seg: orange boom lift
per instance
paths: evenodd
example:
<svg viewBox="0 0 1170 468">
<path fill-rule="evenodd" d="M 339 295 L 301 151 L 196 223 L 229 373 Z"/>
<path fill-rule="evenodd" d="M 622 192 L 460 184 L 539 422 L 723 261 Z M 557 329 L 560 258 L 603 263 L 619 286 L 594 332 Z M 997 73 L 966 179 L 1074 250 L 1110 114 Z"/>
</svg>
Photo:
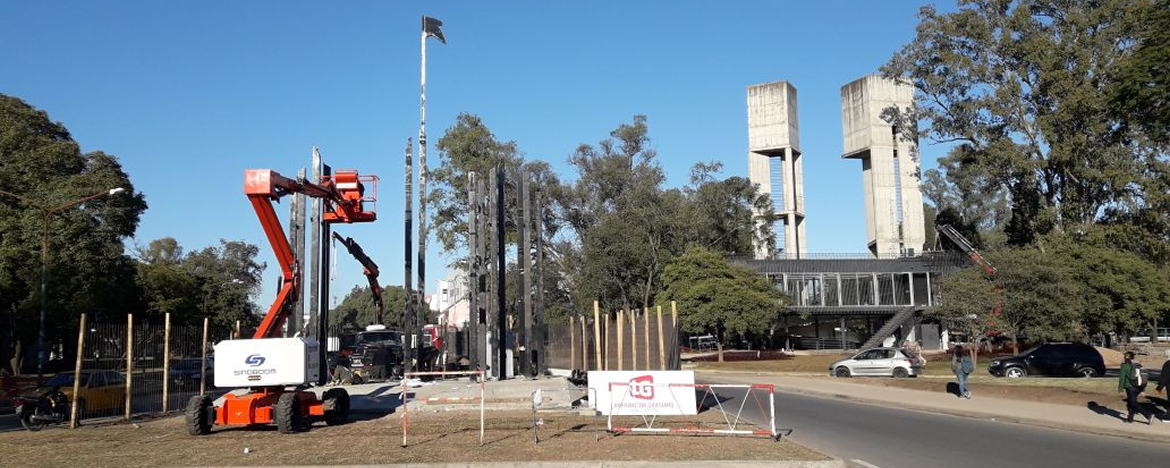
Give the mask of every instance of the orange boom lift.
<svg viewBox="0 0 1170 468">
<path fill-rule="evenodd" d="M 377 195 L 366 195 L 367 184 L 376 193 L 377 176 L 361 176 L 353 170 L 339 170 L 330 176 L 323 176 L 318 183 L 284 177 L 272 170 L 252 169 L 245 171 L 245 192 L 255 210 L 281 269 L 281 285 L 276 297 L 251 339 L 224 341 L 216 345 L 216 386 L 249 388 L 244 395 L 226 394 L 220 406 L 214 406 L 209 396 L 194 396 L 188 403 L 186 417 L 188 431 L 193 435 L 207 434 L 213 425 L 251 425 L 276 423 L 280 432 L 287 433 L 303 430 L 315 419 L 323 418 L 330 425 L 345 423 L 348 419 L 349 396 L 343 388 L 328 389 L 320 399 L 307 387 L 325 383 L 320 369 L 324 359 L 324 345 L 311 338 L 281 338 L 282 328 L 301 289 L 301 270 L 272 204 L 287 194 L 298 193 L 324 200 L 321 224 L 373 222 L 377 218 L 372 206 Z M 323 310 L 318 319 L 327 324 L 328 310 Z"/>
</svg>

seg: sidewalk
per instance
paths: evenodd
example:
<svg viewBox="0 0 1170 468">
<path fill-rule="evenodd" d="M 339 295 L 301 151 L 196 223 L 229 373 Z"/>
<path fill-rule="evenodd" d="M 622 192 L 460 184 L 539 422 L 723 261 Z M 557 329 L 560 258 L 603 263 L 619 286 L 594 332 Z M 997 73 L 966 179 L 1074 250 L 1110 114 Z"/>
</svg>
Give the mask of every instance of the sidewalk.
<svg viewBox="0 0 1170 468">
<path fill-rule="evenodd" d="M 1133 424 L 1121 422 L 1126 415 L 1124 398 L 1120 394 L 1115 398 L 1104 399 L 1087 395 L 1084 406 L 1065 405 L 993 398 L 981 398 L 977 393 L 971 400 L 961 399 L 951 394 L 853 383 L 846 379 L 789 375 L 765 375 L 753 373 L 703 372 L 697 375 L 697 380 L 727 383 L 755 383 L 774 384 L 778 390 L 817 396 L 826 396 L 891 407 L 904 408 L 928 412 L 1024 424 L 1051 428 L 1161 442 L 1170 441 L 1170 423 L 1162 423 L 1156 420 L 1148 426 L 1142 416 L 1136 416 Z"/>
</svg>

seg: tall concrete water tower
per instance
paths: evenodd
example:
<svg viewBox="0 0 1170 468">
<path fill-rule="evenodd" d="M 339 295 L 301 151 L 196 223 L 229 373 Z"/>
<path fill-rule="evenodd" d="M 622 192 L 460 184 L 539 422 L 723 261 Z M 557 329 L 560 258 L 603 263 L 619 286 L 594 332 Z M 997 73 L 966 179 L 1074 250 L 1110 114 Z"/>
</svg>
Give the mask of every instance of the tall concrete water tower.
<svg viewBox="0 0 1170 468">
<path fill-rule="evenodd" d="M 747 91 L 749 176 L 752 183 L 759 184 L 762 193 L 770 194 L 774 211 L 780 218 L 773 226 L 776 239 L 776 248 L 781 250 L 780 255 L 787 258 L 802 258 L 807 251 L 803 187 L 803 160 L 800 148 L 796 88 L 786 81 L 749 85 Z M 766 246 L 757 244 L 755 248 L 755 258 L 766 258 L 776 253 L 767 251 Z"/>
<path fill-rule="evenodd" d="M 900 134 L 900 130 L 881 117 L 884 110 L 893 107 L 905 110 L 913 106 L 913 89 L 910 85 L 874 75 L 868 75 L 841 87 L 841 102 L 844 137 L 844 158 L 861 160 L 868 245 L 871 254 L 882 257 L 917 254 L 922 251 L 925 241 L 922 195 L 920 189 L 917 141 L 909 141 Z"/>
</svg>

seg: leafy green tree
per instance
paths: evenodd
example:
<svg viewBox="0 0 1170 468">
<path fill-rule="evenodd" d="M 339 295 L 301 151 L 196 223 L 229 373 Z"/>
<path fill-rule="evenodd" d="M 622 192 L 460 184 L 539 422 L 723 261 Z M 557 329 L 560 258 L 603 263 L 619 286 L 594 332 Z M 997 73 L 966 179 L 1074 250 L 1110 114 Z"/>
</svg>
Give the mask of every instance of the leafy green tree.
<svg viewBox="0 0 1170 468">
<path fill-rule="evenodd" d="M 137 281 L 147 315 L 159 318 L 170 312 L 173 324 L 180 325 L 200 325 L 204 317 L 209 317 L 211 326 L 218 330 L 234 329 L 236 321 L 240 321 L 242 326 L 249 327 L 258 324 L 261 311 L 254 302 L 258 295 L 264 264 L 255 261 L 260 248 L 246 242 L 221 240 L 220 245 L 185 254 L 176 239 L 165 237 L 150 242 L 147 246 L 137 248 Z"/>
<path fill-rule="evenodd" d="M 1163 145 L 1170 145 L 1170 0 L 1159 0 L 1142 12 L 1142 19 L 1137 26 L 1137 46 L 1132 55 L 1119 62 L 1110 77 L 1117 82 L 1110 92 L 1115 118 L 1141 129 L 1153 140 Z"/>
<path fill-rule="evenodd" d="M 678 225 L 685 228 L 687 233 L 686 243 L 707 247 L 727 255 L 747 257 L 754 254 L 754 243 L 759 242 L 770 252 L 774 250 L 776 241 L 774 232 L 771 227 L 776 218 L 769 196 L 759 191 L 759 187 L 745 177 L 733 176 L 719 181 L 712 176 L 723 168 L 721 163 L 698 164 L 692 170 L 691 184 L 686 191 L 686 206 L 679 214 L 685 218 L 678 220 Z"/>
<path fill-rule="evenodd" d="M 922 7 L 916 38 L 897 53 L 882 69 L 886 76 L 909 80 L 919 92 L 915 111 L 890 116 L 904 128 L 913 130 L 918 122 L 925 124 L 924 134 L 935 141 L 958 143 L 953 153 L 961 160 L 960 167 L 977 172 L 977 179 L 1009 189 L 1012 215 L 1005 228 L 1011 243 L 1024 246 L 1049 231 L 1065 232 L 1097 222 L 1104 208 L 1126 201 L 1143 171 L 1139 155 L 1148 152 L 1140 139 L 1118 134 L 1120 123 L 1111 110 L 1109 71 L 1131 54 L 1136 33 L 1151 0 L 1123 0 L 1104 2 L 1089 0 L 963 0 L 957 12 L 941 14 L 932 7 Z"/>
<path fill-rule="evenodd" d="M 1083 341 L 1089 333 L 1083 324 L 1089 291 L 1074 276 L 1067 263 L 1060 258 L 1036 249 L 1013 249 L 989 253 L 984 256 L 996 267 L 995 275 L 987 275 L 976 265 L 954 274 L 942 277 L 939 282 L 941 304 L 931 311 L 932 315 L 960 328 L 974 338 L 993 332 L 1005 334 L 1012 339 L 1014 349 L 1018 352 L 1018 338 L 1022 335 L 1035 342 L 1051 340 L 1066 340 Z"/>
<path fill-rule="evenodd" d="M 513 141 L 502 142 L 497 139 L 479 116 L 463 113 L 458 116 L 454 125 L 447 129 L 436 145 L 440 153 L 440 165 L 430 172 L 431 186 L 428 199 L 434 208 L 432 220 L 435 235 L 445 252 L 452 252 L 467 245 L 468 226 L 467 226 L 469 174 L 474 171 L 486 185 L 490 173 L 498 166 L 502 166 L 511 182 L 515 182 L 523 174 L 538 187 L 556 187 L 557 177 L 546 162 L 524 160 L 517 144 Z M 505 209 L 513 213 L 518 205 L 514 189 L 506 191 Z M 508 243 L 514 243 L 515 239 L 509 236 Z M 508 229 L 515 229 L 515 224 L 509 224 Z M 546 216 L 546 220 L 551 220 L 551 216 Z"/>
<path fill-rule="evenodd" d="M 92 322 L 113 320 L 139 307 L 134 283 L 135 269 L 132 260 L 124 254 L 123 240 L 133 235 L 146 204 L 144 196 L 136 191 L 116 157 L 99 151 L 83 153 L 64 125 L 52 121 L 47 114 L 14 97 L 0 94 L 0 190 L 28 199 L 45 208 L 56 207 L 95 193 L 117 187 L 125 188 L 125 193 L 90 201 L 77 207 L 56 212 L 45 227 L 42 210 L 12 196 L 0 195 L 0 331 L 0 362 L 8 362 L 18 340 L 30 354 L 34 353 L 38 326 L 42 233 L 49 230 L 48 289 L 48 340 L 51 345 L 62 345 L 68 352 L 80 313 L 87 312 Z"/>
<path fill-rule="evenodd" d="M 213 324 L 219 327 L 234 327 L 235 322 L 239 321 L 245 326 L 257 325 L 262 315 L 266 311 L 269 304 L 265 303 L 262 310 L 255 303 L 259 296 L 262 277 L 266 264 L 257 262 L 256 258 L 259 253 L 259 246 L 241 241 L 221 240 L 219 246 L 207 247 L 187 255 L 182 265 L 198 279 L 201 293 L 201 316 L 210 316 Z"/>
<path fill-rule="evenodd" d="M 596 145 L 581 144 L 569 159 L 579 175 L 572 184 L 563 184 L 556 194 L 559 215 L 579 243 L 561 243 L 554 246 L 580 250 L 579 254 L 563 251 L 554 256 L 559 260 L 578 259 L 579 263 L 561 265 L 569 273 L 571 288 L 578 292 L 578 308 L 585 311 L 592 300 L 598 300 L 608 309 L 649 306 L 660 287 L 659 277 L 663 267 L 685 246 L 685 238 L 678 224 L 679 214 L 685 200 L 679 190 L 662 190 L 665 174 L 656 160 L 656 152 L 650 147 L 649 130 L 645 116 L 634 116 L 633 122 L 620 125 Z"/>
<path fill-rule="evenodd" d="M 355 286 L 331 312 L 329 319 L 329 325 L 331 329 L 352 330 L 361 330 L 370 325 L 375 324 L 377 312 L 369 286 Z M 405 290 L 400 286 L 384 286 L 382 296 L 384 307 L 383 316 L 381 324 L 391 327 L 400 327 L 402 314 L 406 299 Z"/>
<path fill-rule="evenodd" d="M 764 278 L 748 268 L 731 264 L 718 253 L 712 250 L 700 247 L 692 247 L 665 267 L 662 275 L 665 287 L 662 296 L 663 300 L 677 300 L 680 328 L 691 333 L 711 333 L 717 337 L 719 360 L 723 361 L 723 345 L 731 334 L 748 335 L 760 335 L 766 333 L 771 325 L 790 301 Z"/>
<path fill-rule="evenodd" d="M 1118 249 L 1108 242 L 1102 229 L 1097 228 L 1074 239 L 1066 238 L 1052 239 L 1047 242 L 1049 252 L 1067 264 L 1074 281 L 1084 285 L 1086 293 L 1083 324 L 1090 333 L 1107 334 L 1113 331 L 1127 337 L 1140 329 L 1153 325 L 1154 320 L 1164 320 L 1164 315 L 1170 307 L 1170 277 L 1147 259 L 1134 253 Z"/>
</svg>

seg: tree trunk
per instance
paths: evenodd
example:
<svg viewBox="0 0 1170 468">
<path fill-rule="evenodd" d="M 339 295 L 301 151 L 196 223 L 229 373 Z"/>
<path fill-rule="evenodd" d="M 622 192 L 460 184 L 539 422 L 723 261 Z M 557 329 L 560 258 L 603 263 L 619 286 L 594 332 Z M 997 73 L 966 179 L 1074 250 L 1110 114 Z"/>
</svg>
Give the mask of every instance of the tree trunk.
<svg viewBox="0 0 1170 468">
<path fill-rule="evenodd" d="M 716 338 L 717 352 L 717 361 L 720 363 L 724 362 L 724 358 L 723 349 L 724 345 L 723 343 L 724 333 L 722 329 L 718 329 Z"/>
</svg>

